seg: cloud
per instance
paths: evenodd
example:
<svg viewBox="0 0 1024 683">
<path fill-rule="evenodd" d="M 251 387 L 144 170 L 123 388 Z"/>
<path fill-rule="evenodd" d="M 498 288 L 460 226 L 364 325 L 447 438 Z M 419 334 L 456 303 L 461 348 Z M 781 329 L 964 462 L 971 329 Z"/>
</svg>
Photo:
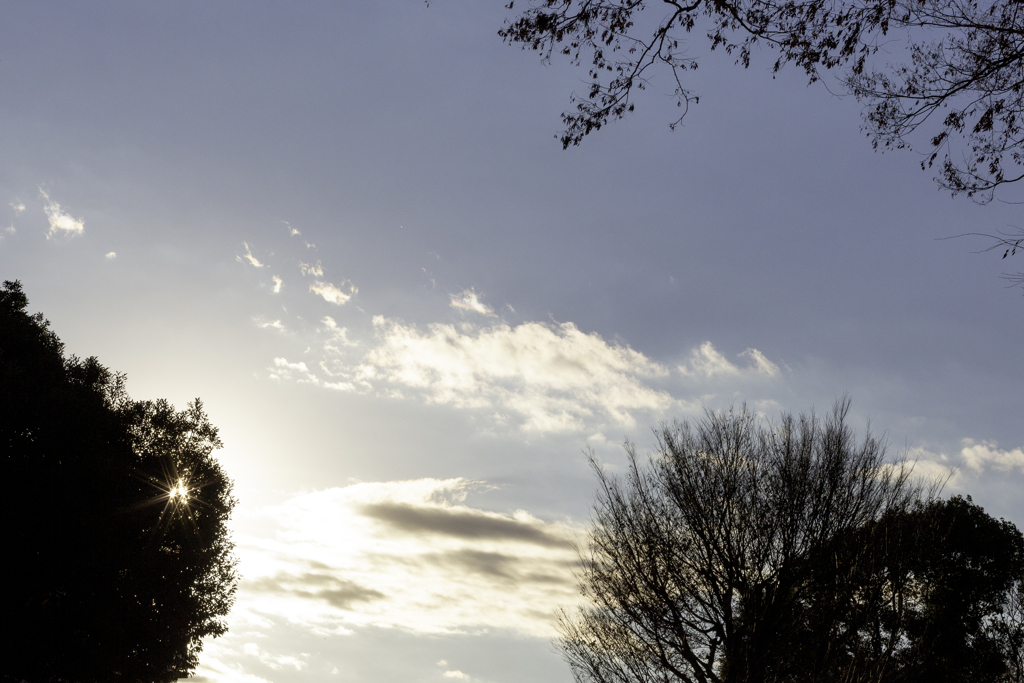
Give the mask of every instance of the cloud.
<svg viewBox="0 0 1024 683">
<path fill-rule="evenodd" d="M 451 307 L 460 310 L 478 313 L 485 316 L 496 317 L 492 308 L 480 302 L 478 296 L 472 288 L 459 293 L 451 295 L 450 302 Z"/>
<path fill-rule="evenodd" d="M 692 351 L 688 361 L 678 366 L 679 372 L 685 376 L 701 376 L 707 378 L 719 376 L 759 375 L 774 376 L 779 373 L 779 367 L 774 363 L 770 361 L 758 350 L 750 348 L 737 355 L 748 360 L 746 368 L 741 368 L 731 362 L 715 348 L 710 341 L 706 341 Z"/>
<path fill-rule="evenodd" d="M 300 672 L 306 665 L 306 662 L 302 659 L 286 655 L 273 655 L 263 650 L 255 643 L 248 643 L 243 646 L 243 651 L 246 655 L 255 656 L 264 664 L 275 670 L 280 670 L 286 667 Z M 306 653 L 301 653 L 303 658 L 310 656 Z"/>
<path fill-rule="evenodd" d="M 284 619 L 318 633 L 338 633 L 357 626 L 397 628 L 416 633 L 478 632 L 482 628 L 510 629 L 526 635 L 552 637 L 555 605 L 575 603 L 577 590 L 572 571 L 577 559 L 569 541 L 582 530 L 576 525 L 541 520 L 522 510 L 508 515 L 465 505 L 466 494 L 489 487 L 480 482 L 458 478 L 364 483 L 299 494 L 279 505 L 265 507 L 257 514 L 275 528 L 265 537 L 236 537 L 245 573 L 232 618 L 277 621 Z"/>
<path fill-rule="evenodd" d="M 109 259 L 113 259 L 117 256 L 116 252 L 112 251 L 109 251 L 105 256 L 105 258 Z"/>
<path fill-rule="evenodd" d="M 249 245 L 245 242 L 242 243 L 247 252 L 241 256 L 236 256 L 236 260 L 240 262 L 247 262 L 257 268 L 262 268 L 264 264 L 261 263 L 256 257 L 252 255 Z"/>
<path fill-rule="evenodd" d="M 274 359 L 274 365 L 269 369 L 269 379 L 294 381 L 301 384 L 307 384 L 337 391 L 356 391 L 356 386 L 350 382 L 331 382 L 322 380 L 308 368 L 305 362 L 291 363 L 287 359 L 278 357 Z M 280 321 L 275 321 L 260 327 L 278 327 Z"/>
<path fill-rule="evenodd" d="M 63 209 L 60 204 L 50 198 L 48 194 L 40 188 L 40 194 L 47 202 L 44 209 L 49 221 L 49 229 L 47 233 L 48 239 L 55 235 L 60 231 L 67 235 L 80 235 L 84 233 L 84 219 L 80 218 L 76 219 Z"/>
<path fill-rule="evenodd" d="M 378 316 L 373 319 L 378 335 L 378 345 L 368 352 L 358 370 L 359 379 L 370 382 L 380 382 L 421 392 L 429 402 L 468 408 L 486 408 L 517 416 L 523 429 L 539 431 L 566 431 L 583 429 L 586 422 L 596 420 L 629 427 L 636 425 L 634 414 L 639 411 L 662 412 L 674 403 L 669 393 L 648 386 L 646 380 L 668 376 L 667 369 L 630 348 L 606 342 L 597 333 L 584 334 L 571 323 L 556 324 L 526 323 L 513 327 L 503 323 L 484 328 L 431 324 L 426 331 Z"/>
<path fill-rule="evenodd" d="M 12 224 L 5 229 L 7 232 L 12 234 L 16 232 L 16 229 Z"/>
<path fill-rule="evenodd" d="M 779 374 L 780 370 L 778 365 L 768 360 L 758 349 L 748 348 L 738 356 L 749 360 L 748 371 L 758 374 L 772 376 Z"/>
<path fill-rule="evenodd" d="M 351 609 L 355 603 L 376 601 L 385 598 L 384 593 L 361 586 L 357 583 L 322 572 L 306 572 L 293 575 L 286 572 L 280 572 L 272 577 L 264 577 L 251 581 L 248 587 L 249 591 L 287 594 L 291 594 L 307 599 L 322 600 L 332 607 L 343 610 Z M 331 569 L 319 563 L 312 564 L 325 569 Z"/>
<path fill-rule="evenodd" d="M 10 205 L 15 213 L 23 213 L 26 209 L 26 205 L 21 202 L 11 202 Z M 45 192 L 44 195 L 45 197 Z"/>
<path fill-rule="evenodd" d="M 976 442 L 972 439 L 963 439 L 959 457 L 951 457 L 944 453 L 935 453 L 919 447 L 909 449 L 906 458 L 914 464 L 914 476 L 928 484 L 938 483 L 951 490 L 962 491 L 970 485 L 976 484 L 978 478 L 991 473 L 995 473 L 1005 476 L 1016 471 L 1024 474 L 1024 448 L 1017 448 L 1010 450 L 1000 449 L 997 443 L 989 441 Z"/>
<path fill-rule="evenodd" d="M 549 547 L 566 545 L 565 539 L 546 535 L 542 530 L 501 515 L 489 515 L 463 508 L 425 507 L 393 502 L 370 503 L 359 509 L 362 515 L 384 522 L 394 530 L 415 534 L 428 533 L 447 535 L 460 538 L 477 539 L 515 540 Z"/>
<path fill-rule="evenodd" d="M 308 368 L 304 362 L 292 363 L 283 358 L 275 358 L 270 377 L 273 379 L 294 379 L 301 383 L 306 382 L 318 383 L 316 376 L 310 372 Z M 276 327 L 273 323 L 269 323 L 260 327 Z"/>
<path fill-rule="evenodd" d="M 314 264 L 308 264 L 301 262 L 299 263 L 300 270 L 304 276 L 312 275 L 318 277 L 323 277 L 323 269 L 320 261 L 319 260 Z"/>
<path fill-rule="evenodd" d="M 1000 450 L 996 442 L 984 441 L 976 443 L 971 439 L 965 439 L 962 443 L 963 447 L 960 454 L 965 467 L 979 474 L 986 471 L 1009 472 L 1013 470 L 1019 470 L 1024 472 L 1024 449 L 1018 448 L 1011 450 Z"/>
<path fill-rule="evenodd" d="M 278 275 L 272 276 L 273 286 L 272 292 L 276 294 L 276 293 L 280 293 L 282 285 L 282 280 Z"/>
<path fill-rule="evenodd" d="M 275 329 L 283 332 L 287 330 L 280 320 L 275 320 L 271 321 L 261 320 L 257 319 L 257 324 L 260 328 L 265 329 L 270 328 Z M 280 360 L 284 360 L 282 359 L 275 359 L 275 361 Z M 304 367 L 306 365 L 300 364 Z"/>
<path fill-rule="evenodd" d="M 451 678 L 459 680 L 470 680 L 471 677 L 459 670 L 448 670 L 443 673 L 443 676 L 447 678 Z"/>
<path fill-rule="evenodd" d="M 282 221 L 286 227 L 289 232 L 289 236 L 300 236 L 301 232 L 297 229 L 291 226 L 288 221 Z"/>
<path fill-rule="evenodd" d="M 335 320 L 330 316 L 325 316 L 321 322 L 329 336 L 328 340 L 324 345 L 324 349 L 329 352 L 336 354 L 342 353 L 338 346 L 343 347 L 355 347 L 359 345 L 358 342 L 349 340 L 347 334 L 347 328 L 338 326 Z"/>
<path fill-rule="evenodd" d="M 349 301 L 359 290 L 353 285 L 349 284 L 349 290 L 347 293 L 338 287 L 330 283 L 317 281 L 309 286 L 309 291 L 320 296 L 326 301 L 338 305 L 342 305 Z"/>
</svg>

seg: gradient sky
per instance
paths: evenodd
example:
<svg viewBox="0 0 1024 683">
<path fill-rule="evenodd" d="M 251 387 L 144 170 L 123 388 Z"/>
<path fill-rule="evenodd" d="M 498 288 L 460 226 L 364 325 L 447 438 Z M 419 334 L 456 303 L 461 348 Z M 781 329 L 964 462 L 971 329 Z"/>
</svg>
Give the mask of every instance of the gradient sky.
<svg viewBox="0 0 1024 683">
<path fill-rule="evenodd" d="M 43 311 L 71 354 L 93 356 L 126 375 L 135 398 L 166 397 L 180 407 L 200 396 L 226 444 L 220 455 L 240 500 L 233 522 L 243 578 L 228 635 L 207 643 L 197 681 L 568 682 L 572 678 L 551 644 L 555 608 L 576 602 L 571 543 L 586 527 L 595 482 L 583 455 L 588 446 L 613 470 L 622 464 L 624 438 L 649 451 L 657 423 L 743 403 L 774 420 L 781 411 L 825 411 L 845 392 L 853 398 L 852 423 L 886 435 L 892 455 L 917 459 L 922 473 L 958 466 L 946 492 L 969 493 L 990 512 L 1024 526 L 1023 297 L 997 276 L 1024 266 L 974 252 L 986 242 L 941 237 L 1020 225 L 1020 206 L 997 201 L 984 207 L 940 192 L 914 152 L 874 153 L 862 130 L 858 104 L 790 70 L 772 78 L 768 53 L 745 71 L 695 37 L 691 50 L 706 58 L 690 82 L 702 99 L 674 133 L 670 83 L 654 80 L 633 115 L 563 152 L 558 117 L 584 73 L 504 45 L 496 35 L 506 13 L 501 2 L 339 2 L 20 3 L 7 6 L 0 34 L 0 276 L 22 281 L 33 311 Z M 1002 196 L 1017 202 L 1024 186 Z"/>
</svg>

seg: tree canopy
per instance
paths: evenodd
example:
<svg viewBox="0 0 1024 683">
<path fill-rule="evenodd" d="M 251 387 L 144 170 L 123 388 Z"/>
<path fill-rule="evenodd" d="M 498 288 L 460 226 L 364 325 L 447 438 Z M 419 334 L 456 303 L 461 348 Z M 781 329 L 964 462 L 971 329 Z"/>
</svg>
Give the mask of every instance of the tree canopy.
<svg viewBox="0 0 1024 683">
<path fill-rule="evenodd" d="M 226 524 L 235 503 L 230 480 L 211 454 L 222 445 L 199 400 L 178 412 L 166 401 L 133 401 L 126 392 L 124 376 L 111 372 L 95 359 L 65 355 L 63 345 L 41 314 L 27 314 L 28 301 L 19 282 L 7 282 L 0 291 L 0 445 L 3 451 L 2 515 L 8 573 L 2 608 L 10 628 L 0 669 L 2 674 L 39 683 L 49 681 L 90 682 L 95 681 L 158 682 L 175 680 L 196 668 L 203 637 L 223 634 L 237 583 L 233 547 Z"/>
<path fill-rule="evenodd" d="M 539 52 L 546 61 L 559 54 L 587 70 L 590 85 L 586 94 L 571 96 L 576 110 L 563 114 L 562 146 L 577 145 L 586 135 L 634 110 L 636 90 L 643 90 L 657 69 L 670 73 L 681 114 L 674 127 L 698 97 L 686 84 L 686 72 L 698 67 L 698 60 L 685 39 L 692 33 L 705 33 L 712 49 L 722 48 L 747 67 L 755 46 L 774 51 L 776 72 L 789 62 L 802 69 L 813 82 L 826 70 L 837 69 L 845 88 L 865 104 L 864 124 L 876 147 L 915 148 L 925 151 L 922 168 L 938 168 L 938 182 L 948 191 L 988 202 L 998 187 L 1024 179 L 1024 12 L 1015 0 L 532 0 L 498 32 L 506 42 Z M 887 63 L 876 56 L 884 44 Z"/>
<path fill-rule="evenodd" d="M 688 683 L 926 681 L 1000 682 L 1021 680 L 1022 622 L 1020 591 L 1024 575 L 1024 537 L 1011 523 L 991 518 L 968 498 L 941 499 L 912 482 L 908 464 L 887 462 L 882 444 L 869 436 L 858 443 L 845 421 L 849 402 L 840 402 L 828 418 L 783 416 L 778 425 L 761 424 L 749 412 L 711 413 L 699 422 L 670 425 L 658 431 L 658 448 L 645 466 L 630 446 L 628 473 L 620 480 L 596 467 L 600 485 L 588 542 L 581 548 L 580 588 L 585 602 L 576 612 L 562 612 L 560 647 L 578 681 L 597 683 L 683 682 Z"/>
</svg>

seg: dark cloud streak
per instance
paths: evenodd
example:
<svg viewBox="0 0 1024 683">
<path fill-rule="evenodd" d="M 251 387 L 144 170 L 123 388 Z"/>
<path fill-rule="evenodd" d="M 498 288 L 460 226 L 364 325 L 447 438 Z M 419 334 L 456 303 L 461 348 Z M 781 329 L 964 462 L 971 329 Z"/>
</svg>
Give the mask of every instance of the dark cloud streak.
<svg viewBox="0 0 1024 683">
<path fill-rule="evenodd" d="M 558 538 L 526 523 L 507 518 L 497 517 L 461 509 L 419 506 L 387 502 L 361 505 L 358 510 L 362 515 L 384 523 L 397 530 L 409 533 L 431 533 L 469 539 L 484 539 L 526 542 L 547 547 L 565 548 L 571 545 L 567 540 Z"/>
<path fill-rule="evenodd" d="M 355 602 L 372 602 L 385 599 L 385 595 L 379 591 L 362 586 L 354 582 L 323 573 L 308 572 L 296 575 L 281 572 L 271 577 L 264 577 L 243 583 L 243 588 L 253 592 L 289 594 L 309 599 L 321 600 L 338 609 L 349 609 Z"/>
</svg>

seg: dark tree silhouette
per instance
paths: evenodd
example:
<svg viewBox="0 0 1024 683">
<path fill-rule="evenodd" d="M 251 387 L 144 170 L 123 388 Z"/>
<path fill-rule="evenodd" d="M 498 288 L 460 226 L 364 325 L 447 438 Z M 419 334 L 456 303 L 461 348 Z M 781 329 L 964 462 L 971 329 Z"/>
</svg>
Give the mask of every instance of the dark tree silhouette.
<svg viewBox="0 0 1024 683">
<path fill-rule="evenodd" d="M 587 69 L 590 86 L 585 95 L 572 95 L 576 110 L 564 114 L 563 146 L 579 144 L 584 136 L 633 110 L 635 91 L 645 89 L 653 72 L 662 68 L 670 73 L 681 115 L 699 98 L 685 85 L 685 72 L 697 67 L 698 61 L 684 39 L 690 32 L 706 33 L 712 49 L 722 48 L 749 67 L 752 48 L 764 46 L 776 54 L 775 71 L 790 62 L 803 69 L 812 82 L 826 69 L 839 69 L 847 89 L 866 104 L 865 125 L 876 146 L 899 148 L 916 147 L 928 150 L 921 167 L 939 166 L 938 182 L 949 191 L 987 202 L 999 186 L 1024 179 L 1024 11 L 1016 0 L 563 0 L 528 0 L 526 8 L 498 32 L 505 41 L 539 52 L 546 61 L 558 54 Z M 883 45 L 893 63 L 880 64 L 873 57 Z"/>
<path fill-rule="evenodd" d="M 0 291 L 0 446 L 3 460 L 2 513 L 8 583 L 2 606 L 8 628 L 0 674 L 37 683 L 110 681 L 165 682 L 185 676 L 197 666 L 202 637 L 222 634 L 237 582 L 233 549 L 226 526 L 232 508 L 231 481 L 210 454 L 222 444 L 198 401 L 177 412 L 165 401 L 132 401 L 125 390 L 123 376 L 110 372 L 96 360 L 65 356 L 63 345 L 40 314 L 27 314 L 28 301 L 19 282 L 7 282 Z"/>
<path fill-rule="evenodd" d="M 643 466 L 630 446 L 630 470 L 621 482 L 597 468 L 600 486 L 589 542 L 581 550 L 580 588 L 586 604 L 575 612 L 562 612 L 560 646 L 578 682 L 670 682 L 703 683 L 875 681 L 1020 681 L 1021 613 L 1012 611 L 1012 598 L 1024 574 L 1024 543 L 1014 525 L 992 519 L 966 499 L 939 500 L 910 481 L 908 465 L 886 463 L 882 444 L 868 436 L 859 445 L 844 422 L 849 405 L 844 400 L 827 419 L 784 416 L 778 426 L 761 425 L 745 409 L 660 429 L 658 452 Z"/>
</svg>

